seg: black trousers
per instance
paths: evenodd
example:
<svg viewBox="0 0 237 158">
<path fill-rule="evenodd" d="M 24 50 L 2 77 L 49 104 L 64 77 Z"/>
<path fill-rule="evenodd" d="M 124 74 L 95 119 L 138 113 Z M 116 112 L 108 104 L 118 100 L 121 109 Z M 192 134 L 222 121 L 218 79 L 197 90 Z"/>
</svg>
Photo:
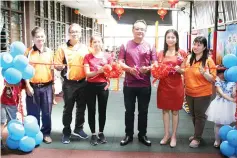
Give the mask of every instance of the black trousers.
<svg viewBox="0 0 237 158">
<path fill-rule="evenodd" d="M 82 129 L 83 129 L 83 127 L 85 120 L 84 118 L 86 106 L 85 93 L 85 88 L 87 83 L 86 82 L 84 78 L 83 80 L 77 81 L 64 80 L 62 89 L 64 94 L 64 104 L 65 102 L 63 113 L 63 117 L 62 119 L 64 127 L 63 130 L 63 134 L 69 136 L 71 133 L 71 127 L 70 127 L 72 120 L 72 112 L 75 104 L 76 102 L 76 110 L 75 127 L 74 131 L 78 131 Z"/>
<path fill-rule="evenodd" d="M 133 136 L 134 132 L 134 116 L 136 99 L 137 97 L 138 105 L 138 126 L 139 136 L 145 136 L 147 132 L 147 118 L 148 110 L 151 94 L 151 87 L 130 87 L 124 86 L 123 92 L 124 94 L 124 100 L 126 112 L 125 110 L 125 131 L 126 135 L 131 136 Z"/>
<path fill-rule="evenodd" d="M 108 89 L 106 90 L 104 89 L 107 84 L 108 83 L 98 83 L 88 82 L 87 86 L 86 87 L 86 99 L 88 110 L 88 120 L 90 129 L 92 133 L 95 133 L 95 124 L 96 106 L 96 97 L 98 101 L 99 125 L 99 132 L 103 132 L 106 120 L 106 114 L 107 104 L 109 93 Z"/>
</svg>

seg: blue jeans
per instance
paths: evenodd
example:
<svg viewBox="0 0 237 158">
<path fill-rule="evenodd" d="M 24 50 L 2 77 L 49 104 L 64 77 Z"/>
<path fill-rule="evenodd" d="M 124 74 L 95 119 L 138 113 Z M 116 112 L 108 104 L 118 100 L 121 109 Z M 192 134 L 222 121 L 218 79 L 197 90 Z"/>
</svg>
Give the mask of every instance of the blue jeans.
<svg viewBox="0 0 237 158">
<path fill-rule="evenodd" d="M 1 104 L 1 124 L 4 124 L 8 122 L 13 119 L 16 119 L 17 107 L 16 105 L 10 105 L 12 106 Z"/>
</svg>

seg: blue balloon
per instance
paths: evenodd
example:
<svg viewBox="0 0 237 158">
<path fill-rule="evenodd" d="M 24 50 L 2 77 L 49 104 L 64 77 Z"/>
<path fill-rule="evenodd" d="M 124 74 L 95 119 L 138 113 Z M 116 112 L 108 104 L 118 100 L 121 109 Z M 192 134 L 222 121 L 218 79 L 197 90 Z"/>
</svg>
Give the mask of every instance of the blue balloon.
<svg viewBox="0 0 237 158">
<path fill-rule="evenodd" d="M 35 116 L 31 115 L 29 115 L 25 117 L 24 120 L 24 124 L 38 124 L 38 121 Z"/>
<path fill-rule="evenodd" d="M 9 132 L 8 130 L 10 138 L 14 140 L 19 140 L 24 137 L 25 133 L 24 127 L 20 124 L 16 123 L 11 123 L 9 126 Z"/>
<path fill-rule="evenodd" d="M 235 154 L 237 157 L 237 146 L 235 150 Z"/>
<path fill-rule="evenodd" d="M 2 54 L 4 53 L 0 53 L 0 67 L 2 67 L 1 65 L 2 61 L 1 63 L 2 59 Z"/>
<path fill-rule="evenodd" d="M 10 53 L 4 52 L 1 56 L 1 62 L 0 60 L 1 66 L 3 69 L 6 69 L 12 66 L 13 62 L 12 64 L 13 60 L 13 58 Z"/>
<path fill-rule="evenodd" d="M 13 67 L 22 72 L 27 66 L 29 63 L 28 58 L 26 56 L 22 55 L 18 55 L 14 58 L 13 63 Z"/>
<path fill-rule="evenodd" d="M 30 115 L 28 116 L 24 119 L 24 126 L 26 135 L 31 137 L 35 137 L 39 132 L 40 131 L 37 119 L 33 116 Z"/>
<path fill-rule="evenodd" d="M 22 78 L 22 73 L 18 70 L 14 68 L 8 68 L 4 73 L 4 77 L 7 83 L 12 84 L 16 84 L 20 82 Z"/>
<path fill-rule="evenodd" d="M 18 149 L 19 147 L 19 139 L 18 141 L 14 140 L 9 137 L 8 137 L 6 141 L 7 147 L 10 149 L 15 150 L 13 149 Z"/>
<path fill-rule="evenodd" d="M 7 123 L 7 128 L 8 132 L 10 130 L 10 126 L 13 122 L 14 123 L 22 125 L 22 124 L 19 120 L 13 119 Z"/>
<path fill-rule="evenodd" d="M 237 66 L 237 57 L 233 54 L 228 54 L 224 56 L 222 61 L 224 66 L 227 68 L 229 68 L 233 66 Z"/>
<path fill-rule="evenodd" d="M 10 47 L 11 55 L 14 57 L 18 55 L 24 55 L 25 51 L 26 51 L 26 47 L 22 42 L 16 41 L 12 43 Z"/>
<path fill-rule="evenodd" d="M 237 130 L 232 130 L 228 132 L 227 136 L 227 140 L 229 144 L 236 148 L 237 146 Z"/>
<path fill-rule="evenodd" d="M 229 82 L 237 82 L 237 66 L 234 66 L 230 68 L 227 70 L 226 76 Z"/>
<path fill-rule="evenodd" d="M 25 79 L 31 79 L 34 75 L 35 74 L 35 70 L 33 66 L 32 65 L 28 65 L 22 72 L 22 78 Z"/>
<path fill-rule="evenodd" d="M 227 141 L 223 141 L 220 146 L 220 150 L 222 154 L 228 157 L 233 156 L 235 153 L 235 148 L 230 145 Z"/>
<path fill-rule="evenodd" d="M 31 137 L 35 137 L 36 135 L 40 130 L 38 123 L 36 124 L 24 124 L 25 132 L 26 135 Z"/>
<path fill-rule="evenodd" d="M 224 72 L 224 79 L 229 82 L 231 82 L 227 75 L 228 70 L 227 68 Z"/>
<path fill-rule="evenodd" d="M 43 139 L 43 135 L 41 131 L 37 134 L 36 135 L 35 137 L 34 137 L 36 145 L 40 145 L 42 143 Z"/>
<path fill-rule="evenodd" d="M 228 125 L 225 125 L 221 127 L 219 131 L 219 135 L 220 137 L 223 141 L 227 140 L 227 135 L 229 131 L 233 130 L 233 128 L 232 127 Z"/>
<path fill-rule="evenodd" d="M 7 69 L 1 69 L 1 74 L 4 78 L 4 74 Z"/>
<path fill-rule="evenodd" d="M 35 147 L 35 140 L 33 138 L 26 136 L 24 136 L 20 141 L 19 145 L 19 149 L 24 152 L 31 152 Z"/>
</svg>

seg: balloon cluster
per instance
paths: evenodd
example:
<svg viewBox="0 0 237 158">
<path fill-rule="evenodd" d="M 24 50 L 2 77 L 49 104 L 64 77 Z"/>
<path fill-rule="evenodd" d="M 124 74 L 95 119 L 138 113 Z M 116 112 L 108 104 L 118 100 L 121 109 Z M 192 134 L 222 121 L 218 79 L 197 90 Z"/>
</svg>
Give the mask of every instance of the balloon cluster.
<svg viewBox="0 0 237 158">
<path fill-rule="evenodd" d="M 220 146 L 220 150 L 222 154 L 228 157 L 235 156 L 237 157 L 237 131 L 236 127 L 232 127 L 228 125 L 224 125 L 226 126 L 222 126 L 219 131 L 219 135 L 222 140 L 222 142 Z"/>
<path fill-rule="evenodd" d="M 151 69 L 151 73 L 154 78 L 157 79 L 162 79 L 166 77 L 171 73 L 175 73 L 175 72 L 174 68 L 170 65 L 165 64 L 161 63 L 158 65 L 152 65 Z"/>
<path fill-rule="evenodd" d="M 115 63 L 113 63 L 110 65 L 108 64 L 104 66 L 104 74 L 106 78 L 118 78 L 122 75 L 123 71 L 121 66 L 120 65 L 120 64 L 113 62 Z"/>
<path fill-rule="evenodd" d="M 24 152 L 30 152 L 36 147 L 34 146 L 40 145 L 43 139 L 43 135 L 39 128 L 38 122 L 36 118 L 34 116 L 28 115 L 28 116 L 24 118 L 23 125 L 20 121 L 16 120 L 12 120 L 8 123 L 7 127 L 9 135 L 6 141 L 6 143 L 9 149 L 18 149 Z"/>
<path fill-rule="evenodd" d="M 23 79 L 31 79 L 34 75 L 34 70 L 33 66 L 30 65 L 27 57 L 25 56 L 24 55 L 26 48 L 24 44 L 22 42 L 16 41 L 17 42 L 13 42 L 10 47 L 10 53 L 6 52 L 2 53 L 0 56 L 0 67 L 2 67 L 2 71 L 1 73 L 7 83 L 12 84 L 16 84 L 20 82 L 22 78 Z"/>
<path fill-rule="evenodd" d="M 225 79 L 229 82 L 237 82 L 237 57 L 233 54 L 227 54 L 229 55 L 225 55 L 223 58 L 223 64 L 227 69 L 226 71 L 225 69 L 224 75 Z"/>
</svg>

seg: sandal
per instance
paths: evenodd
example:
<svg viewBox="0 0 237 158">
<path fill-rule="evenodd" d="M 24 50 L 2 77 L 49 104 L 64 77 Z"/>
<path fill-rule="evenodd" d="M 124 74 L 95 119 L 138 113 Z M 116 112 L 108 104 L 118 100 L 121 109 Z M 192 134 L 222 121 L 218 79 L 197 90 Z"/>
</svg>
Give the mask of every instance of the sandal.
<svg viewBox="0 0 237 158">
<path fill-rule="evenodd" d="M 193 139 L 189 145 L 189 147 L 194 148 L 198 148 L 200 144 L 200 141 L 198 140 Z"/>
<path fill-rule="evenodd" d="M 194 138 L 194 136 L 190 136 L 189 139 L 190 143 Z"/>
<path fill-rule="evenodd" d="M 213 146 L 216 148 L 219 148 L 220 146 L 220 141 L 216 141 L 218 140 L 215 141 Z"/>
<path fill-rule="evenodd" d="M 170 142 L 170 138 L 171 140 L 170 136 L 168 139 L 163 138 L 160 142 L 160 145 L 165 145 Z"/>
</svg>

